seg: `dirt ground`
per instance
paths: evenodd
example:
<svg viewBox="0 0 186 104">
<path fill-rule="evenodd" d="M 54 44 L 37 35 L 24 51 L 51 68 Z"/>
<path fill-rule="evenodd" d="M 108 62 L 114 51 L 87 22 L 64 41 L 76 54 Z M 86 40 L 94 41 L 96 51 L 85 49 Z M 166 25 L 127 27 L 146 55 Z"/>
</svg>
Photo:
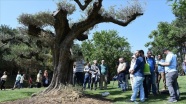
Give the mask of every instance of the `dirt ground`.
<svg viewBox="0 0 186 104">
<path fill-rule="evenodd" d="M 39 95 L 25 99 L 21 99 L 13 101 L 10 101 L 2 103 L 0 104 L 111 104 L 114 102 L 110 101 L 112 100 L 106 99 L 100 95 L 90 95 L 80 94 L 75 91 L 66 91 L 64 92 L 64 91 L 57 94 L 49 95 L 50 94 L 44 95 L 46 94 L 42 95 Z"/>
<path fill-rule="evenodd" d="M 112 102 L 104 99 L 98 98 L 92 98 L 84 96 L 85 97 L 78 98 L 78 99 L 74 101 L 66 100 L 62 100 L 61 97 L 53 96 L 49 97 L 35 97 L 27 99 L 18 100 L 14 101 L 11 101 L 3 103 L 1 104 L 112 104 Z"/>
</svg>

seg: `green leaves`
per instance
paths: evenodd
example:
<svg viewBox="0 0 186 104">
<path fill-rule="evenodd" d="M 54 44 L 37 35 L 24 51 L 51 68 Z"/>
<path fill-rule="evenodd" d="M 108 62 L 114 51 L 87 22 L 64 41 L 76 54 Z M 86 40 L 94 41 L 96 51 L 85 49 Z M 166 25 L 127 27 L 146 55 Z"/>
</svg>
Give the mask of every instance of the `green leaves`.
<svg viewBox="0 0 186 104">
<path fill-rule="evenodd" d="M 36 14 L 30 14 L 24 13 L 18 17 L 18 19 L 19 23 L 24 24 L 26 26 L 32 25 L 42 28 L 48 26 L 53 26 L 54 24 L 54 18 L 52 17 L 52 13 L 48 11 L 46 12 L 40 12 Z"/>
<path fill-rule="evenodd" d="M 6 62 L 10 62 L 21 69 L 31 68 L 30 64 L 35 64 L 32 66 L 36 67 L 37 66 L 41 66 L 45 65 L 50 67 L 53 65 L 51 64 L 47 64 L 49 63 L 48 60 L 52 58 L 51 53 L 49 53 L 49 49 L 47 47 L 43 46 L 44 43 L 38 45 L 37 42 L 41 40 L 43 38 L 38 39 L 37 37 L 33 37 L 29 35 L 21 28 L 17 29 L 13 29 L 5 25 L 1 25 L 0 28 L 0 48 L 0 59 Z M 43 47 L 38 47 L 41 46 Z"/>
<path fill-rule="evenodd" d="M 126 57 L 124 58 L 129 59 L 131 55 L 130 48 L 130 47 L 129 43 L 128 43 L 126 38 L 122 37 L 119 37 L 117 31 L 112 30 L 108 30 L 108 31 L 95 32 L 93 36 L 93 39 L 91 40 L 84 41 L 82 44 L 82 51 L 84 56 L 87 61 L 88 58 L 88 61 L 98 60 L 99 62 L 104 59 L 109 67 L 112 73 L 116 72 L 115 71 L 115 64 L 119 57 Z"/>
<path fill-rule="evenodd" d="M 176 16 L 180 18 L 186 18 L 186 12 L 185 14 L 186 8 L 186 0 L 173 0 L 174 2 L 172 4 L 172 8 L 173 12 L 175 15 Z"/>
</svg>

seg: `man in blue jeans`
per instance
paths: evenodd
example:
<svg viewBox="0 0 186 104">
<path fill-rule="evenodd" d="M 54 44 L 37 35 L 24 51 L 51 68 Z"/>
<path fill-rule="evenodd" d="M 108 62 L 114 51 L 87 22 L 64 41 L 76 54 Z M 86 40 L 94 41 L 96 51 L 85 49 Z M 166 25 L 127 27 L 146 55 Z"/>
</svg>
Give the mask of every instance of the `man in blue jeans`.
<svg viewBox="0 0 186 104">
<path fill-rule="evenodd" d="M 91 67 L 90 62 L 87 62 L 87 63 L 84 69 L 85 76 L 84 77 L 83 89 L 85 90 L 86 89 L 86 85 L 88 82 L 88 88 L 90 88 L 90 82 L 91 72 L 90 74 Z"/>
<path fill-rule="evenodd" d="M 176 68 L 177 64 L 177 56 L 167 49 L 164 49 L 163 51 L 166 56 L 165 62 L 160 62 L 157 64 L 164 66 L 165 66 L 166 80 L 166 86 L 167 86 L 169 91 L 170 97 L 168 101 L 169 102 L 177 102 L 177 99 L 178 101 L 180 95 L 179 92 L 178 84 L 177 80 L 178 76 L 178 72 Z"/>
<path fill-rule="evenodd" d="M 134 78 L 133 91 L 131 98 L 129 101 L 130 102 L 135 102 L 136 100 L 136 96 L 137 98 L 138 91 L 140 91 L 140 101 L 143 102 L 145 101 L 144 87 L 143 86 L 144 74 L 143 69 L 144 71 L 144 65 L 145 63 L 141 53 L 144 53 L 143 50 L 139 50 L 135 52 L 135 55 L 137 59 L 136 58 L 136 62 L 134 68 L 129 72 L 134 75 Z"/>
<path fill-rule="evenodd" d="M 149 80 L 149 81 L 148 85 L 149 83 L 148 88 L 149 86 L 149 92 L 148 90 L 149 94 L 152 86 L 152 91 L 153 95 L 154 95 L 158 94 L 156 93 L 156 89 L 155 76 L 155 64 L 156 66 L 155 60 L 152 56 L 151 58 L 152 54 L 152 53 L 153 52 L 149 51 L 147 53 L 147 60 L 146 58 L 148 65 L 149 63 L 150 68 L 150 72 L 151 74 Z"/>
</svg>

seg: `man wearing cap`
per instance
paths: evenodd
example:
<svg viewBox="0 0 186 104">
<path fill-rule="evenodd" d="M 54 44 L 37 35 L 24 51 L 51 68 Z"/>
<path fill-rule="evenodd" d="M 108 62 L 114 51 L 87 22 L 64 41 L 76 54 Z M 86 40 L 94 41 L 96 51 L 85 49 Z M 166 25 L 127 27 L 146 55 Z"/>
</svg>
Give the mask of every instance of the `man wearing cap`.
<svg viewBox="0 0 186 104">
<path fill-rule="evenodd" d="M 166 86 L 167 86 L 169 91 L 170 97 L 168 101 L 169 102 L 177 102 L 177 101 L 179 98 L 179 90 L 177 80 L 178 76 L 178 72 L 176 68 L 177 64 L 177 56 L 167 49 L 164 49 L 163 51 L 166 56 L 165 62 L 160 62 L 157 64 L 164 66 L 165 66 L 166 80 Z"/>
<path fill-rule="evenodd" d="M 136 62 L 136 56 L 134 55 L 133 54 L 130 66 L 129 72 L 132 71 Z M 133 76 L 135 75 L 131 74 L 130 75 L 130 81 L 132 89 L 133 89 Z"/>
</svg>

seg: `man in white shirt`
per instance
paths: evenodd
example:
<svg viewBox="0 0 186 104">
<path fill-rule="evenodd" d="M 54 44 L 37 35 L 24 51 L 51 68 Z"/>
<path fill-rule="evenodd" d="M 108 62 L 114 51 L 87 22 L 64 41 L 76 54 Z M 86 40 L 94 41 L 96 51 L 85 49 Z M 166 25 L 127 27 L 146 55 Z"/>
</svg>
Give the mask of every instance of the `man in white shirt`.
<svg viewBox="0 0 186 104">
<path fill-rule="evenodd" d="M 133 70 L 136 62 L 136 56 L 134 55 L 133 54 L 132 58 L 129 71 Z M 133 74 L 130 74 L 130 81 L 132 89 L 133 89 Z"/>
<path fill-rule="evenodd" d="M 118 74 L 118 78 L 120 85 L 120 86 L 123 92 L 124 91 L 126 90 L 125 74 L 125 72 L 124 72 L 126 69 L 126 64 L 124 60 L 124 58 L 119 58 L 119 64 L 117 70 Z"/>
</svg>

